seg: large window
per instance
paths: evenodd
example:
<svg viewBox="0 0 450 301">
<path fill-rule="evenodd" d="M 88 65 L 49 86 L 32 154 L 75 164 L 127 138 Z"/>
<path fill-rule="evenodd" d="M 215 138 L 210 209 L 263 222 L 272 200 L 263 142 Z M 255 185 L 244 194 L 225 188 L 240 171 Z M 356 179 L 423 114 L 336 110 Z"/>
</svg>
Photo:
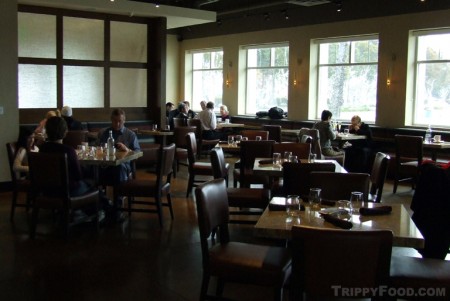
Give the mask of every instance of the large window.
<svg viewBox="0 0 450 301">
<path fill-rule="evenodd" d="M 287 112 L 288 94 L 288 79 L 289 73 L 288 69 L 289 61 L 289 47 L 286 45 L 273 45 L 269 46 L 261 46 L 249 47 L 247 50 L 247 67 L 246 90 L 246 101 L 245 114 L 254 114 L 259 111 L 267 111 L 272 107 L 278 106 Z"/>
<path fill-rule="evenodd" d="M 376 107 L 377 78 L 378 58 L 378 38 L 375 36 L 365 36 L 363 37 L 354 37 L 346 39 L 336 39 L 318 40 L 319 46 L 319 51 L 317 104 L 316 117 L 319 118 L 322 110 L 327 109 L 333 112 L 333 119 L 350 120 L 353 115 L 358 115 L 365 121 L 375 121 Z"/>
<path fill-rule="evenodd" d="M 76 108 L 133 107 L 147 107 L 147 24 L 123 22 L 105 19 L 65 16 L 55 10 L 55 14 L 43 14 L 31 12 L 19 12 L 18 16 L 19 42 L 19 108 L 54 108 L 66 105 Z M 63 22 L 56 22 L 60 17 Z M 59 42 L 63 47 L 58 49 Z"/>
<path fill-rule="evenodd" d="M 416 44 L 415 79 L 415 101 L 413 123 L 416 125 L 427 125 L 450 126 L 450 119 L 447 117 L 450 116 L 450 28 L 445 31 L 428 31 L 416 32 L 417 36 Z"/>
<path fill-rule="evenodd" d="M 194 100 L 192 104 L 194 110 L 199 111 L 201 110 L 200 105 L 200 100 L 215 102 L 215 108 L 217 111 L 222 103 L 223 87 L 223 51 L 219 50 L 195 52 L 192 59 L 193 64 L 192 69 L 193 74 L 192 87 L 192 99 Z"/>
</svg>

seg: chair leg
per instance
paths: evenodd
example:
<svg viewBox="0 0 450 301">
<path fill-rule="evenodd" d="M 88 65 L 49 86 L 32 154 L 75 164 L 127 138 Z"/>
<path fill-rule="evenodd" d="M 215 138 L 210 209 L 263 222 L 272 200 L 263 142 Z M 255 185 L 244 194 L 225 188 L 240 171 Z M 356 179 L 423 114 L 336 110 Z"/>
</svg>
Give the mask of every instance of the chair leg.
<svg viewBox="0 0 450 301">
<path fill-rule="evenodd" d="M 166 197 L 167 199 L 169 209 L 172 221 L 174 218 L 172 204 L 171 195 L 169 192 Z"/>
<path fill-rule="evenodd" d="M 17 190 L 14 190 L 13 193 L 12 201 L 11 205 L 10 220 L 12 223 L 14 219 L 15 209 L 17 204 L 17 200 L 18 194 Z"/>
<path fill-rule="evenodd" d="M 160 196 L 155 198 L 156 208 L 157 206 L 157 211 L 159 219 L 160 227 L 164 226 L 163 225 L 163 220 L 162 209 L 161 198 Z"/>
<path fill-rule="evenodd" d="M 277 287 L 275 287 L 274 290 L 274 301 L 282 301 L 283 299 L 283 292 L 284 294 L 283 288 Z"/>
<path fill-rule="evenodd" d="M 68 239 L 69 229 L 70 218 L 70 214 L 69 210 L 63 210 L 62 217 L 62 231 L 63 237 L 66 241 Z"/>
<path fill-rule="evenodd" d="M 189 176 L 188 185 L 186 194 L 186 198 L 188 198 L 191 192 L 194 185 L 194 179 L 195 175 L 192 175 L 190 172 Z"/>
<path fill-rule="evenodd" d="M 221 297 L 223 295 L 224 287 L 225 283 L 223 279 L 219 278 L 217 279 L 216 296 Z"/>
<path fill-rule="evenodd" d="M 127 199 L 128 203 L 127 201 L 128 205 L 128 212 L 129 218 L 131 218 L 132 208 L 132 202 L 134 201 L 134 197 L 132 196 L 128 196 L 128 201 Z"/>
<path fill-rule="evenodd" d="M 172 168 L 173 172 L 173 177 L 176 178 L 177 172 L 177 161 L 179 161 L 175 158 L 173 162 Z"/>
<path fill-rule="evenodd" d="M 33 208 L 32 213 L 30 228 L 30 238 L 33 239 L 35 238 L 36 229 L 38 220 L 39 209 L 37 208 Z"/>
<path fill-rule="evenodd" d="M 206 275 L 204 271 L 203 274 L 201 288 L 200 299 L 198 300 L 202 301 L 207 299 L 207 295 L 209 283 L 209 279 L 210 279 L 209 275 Z"/>
</svg>

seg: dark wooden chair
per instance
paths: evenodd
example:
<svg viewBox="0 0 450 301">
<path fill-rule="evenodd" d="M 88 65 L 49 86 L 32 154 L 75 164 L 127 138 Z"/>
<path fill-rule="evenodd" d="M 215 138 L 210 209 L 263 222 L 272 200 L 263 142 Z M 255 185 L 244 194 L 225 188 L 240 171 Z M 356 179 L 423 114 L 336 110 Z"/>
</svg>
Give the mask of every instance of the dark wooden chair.
<svg viewBox="0 0 450 301">
<path fill-rule="evenodd" d="M 290 284 L 291 290 L 291 300 L 303 300 L 303 295 L 314 298 L 314 300 L 328 300 L 332 298 L 341 298 L 346 296 L 344 291 L 340 288 L 368 288 L 378 289 L 382 286 L 388 286 L 393 235 L 390 230 L 366 231 L 353 231 L 315 228 L 303 226 L 293 226 L 292 231 L 292 275 Z M 377 297 L 369 290 L 355 297 L 364 298 Z"/>
<path fill-rule="evenodd" d="M 396 156 L 395 161 L 394 184 L 393 189 L 393 193 L 396 193 L 399 182 L 407 181 L 411 181 L 413 190 L 417 181 L 418 168 L 422 162 L 423 156 L 423 139 L 421 136 L 399 135 L 395 135 L 395 152 Z"/>
<path fill-rule="evenodd" d="M 224 154 L 222 148 L 216 148 L 211 151 L 211 166 L 212 164 L 214 178 L 218 179 L 222 178 L 226 180 L 228 201 L 229 207 L 236 208 L 236 210 L 230 210 L 228 214 L 238 216 L 247 215 L 261 215 L 263 211 L 268 205 L 270 201 L 270 190 L 263 188 L 228 188 L 228 177 L 229 167 L 225 160 Z M 229 221 L 230 223 L 253 224 L 257 222 L 255 220 L 243 219 L 234 219 Z"/>
<path fill-rule="evenodd" d="M 12 184 L 12 197 L 10 217 L 10 221 L 14 221 L 15 209 L 17 207 L 24 207 L 28 210 L 30 207 L 30 199 L 28 194 L 31 186 L 29 179 L 22 179 L 18 178 L 16 173 L 14 170 L 14 163 L 15 157 L 17 150 L 17 142 L 7 142 L 6 146 L 9 166 Z M 18 199 L 19 193 L 26 193 L 26 203 L 18 203 Z"/>
<path fill-rule="evenodd" d="M 273 147 L 273 152 L 277 152 L 281 154 L 283 157 L 283 153 L 287 151 L 292 152 L 292 155 L 296 155 L 299 160 L 302 159 L 308 159 L 311 151 L 311 144 L 307 143 L 302 143 L 286 142 L 284 143 L 275 143 Z"/>
<path fill-rule="evenodd" d="M 269 140 L 273 140 L 279 143 L 281 143 L 281 129 L 282 129 L 280 125 L 263 125 L 262 128 L 263 131 L 268 131 L 269 133 L 268 141 Z"/>
<path fill-rule="evenodd" d="M 242 137 L 247 137 L 249 141 L 250 140 L 256 140 L 257 135 L 258 136 L 261 136 L 261 139 L 264 140 L 269 140 L 269 132 L 264 130 L 242 130 L 241 133 Z"/>
<path fill-rule="evenodd" d="M 221 139 L 203 139 L 203 131 L 200 119 L 190 118 L 192 119 L 188 119 L 188 126 L 196 126 L 196 136 L 198 149 L 197 153 L 197 157 L 200 158 L 202 154 L 208 154 L 214 146 L 218 144 L 220 140 Z"/>
<path fill-rule="evenodd" d="M 369 186 L 369 174 L 361 173 L 343 173 L 327 172 L 315 171 L 310 173 L 310 183 L 311 187 L 321 188 L 321 197 L 328 200 L 350 200 L 351 192 L 355 191 L 362 192 L 364 196 L 363 202 L 368 200 Z"/>
<path fill-rule="evenodd" d="M 266 286 L 274 288 L 274 300 L 283 301 L 283 289 L 290 275 L 291 269 L 291 256 L 288 249 L 280 247 L 267 246 L 231 241 L 228 226 L 229 219 L 228 202 L 225 180 L 221 178 L 204 183 L 197 187 L 195 191 L 202 255 L 203 275 L 201 289 L 200 300 L 217 299 L 222 296 L 226 282 Z M 208 296 L 208 288 L 211 277 L 217 277 L 217 283 L 216 296 Z M 216 232 L 218 237 L 216 242 L 215 236 Z"/>
<path fill-rule="evenodd" d="M 389 165 L 390 157 L 389 155 L 379 152 L 378 152 L 375 157 L 370 176 L 370 180 L 371 184 L 370 191 L 368 198 L 369 201 L 380 203 L 381 202 L 384 184 L 386 178 Z"/>
<path fill-rule="evenodd" d="M 120 183 L 119 185 L 114 187 L 114 194 L 116 199 L 119 196 L 127 196 L 128 200 L 128 206 L 127 210 L 130 217 L 132 212 L 138 212 L 157 213 L 159 218 L 160 225 L 163 226 L 163 216 L 162 207 L 165 206 L 169 208 L 171 217 L 173 220 L 173 213 L 170 190 L 171 186 L 171 180 L 173 169 L 173 162 L 175 154 L 175 144 L 171 144 L 162 148 L 162 156 L 158 161 L 156 173 L 157 177 L 154 179 L 132 179 L 128 181 Z M 153 209 L 138 207 L 140 208 L 133 207 L 133 204 L 136 204 L 148 206 L 154 206 L 157 208 Z M 155 201 L 150 201 L 142 199 L 137 201 L 136 197 L 147 198 L 153 198 Z M 167 197 L 167 202 L 162 202 L 163 195 Z"/>
<path fill-rule="evenodd" d="M 87 208 L 94 211 L 91 216 L 85 217 L 93 220 L 98 230 L 98 217 L 99 200 L 100 196 L 98 188 L 94 188 L 82 195 L 78 196 L 70 196 L 68 163 L 66 154 L 32 152 L 28 154 L 29 158 L 29 168 L 31 188 L 32 214 L 30 229 L 30 237 L 34 239 L 38 221 L 38 217 L 40 209 L 48 209 L 56 211 L 60 214 L 63 234 L 67 240 L 70 226 L 76 224 L 76 222 L 71 222 L 71 213 L 76 209 Z"/>
<path fill-rule="evenodd" d="M 186 140 L 186 134 L 190 132 L 195 132 L 197 127 L 187 126 L 180 126 L 174 128 L 174 141 L 176 148 L 173 170 L 174 174 L 174 178 L 176 178 L 177 172 L 179 170 L 179 166 L 182 165 L 188 166 L 187 160 L 188 158 L 188 154 Z"/>
<path fill-rule="evenodd" d="M 213 176 L 212 166 L 210 162 L 200 162 L 196 160 L 197 148 L 197 144 L 194 132 L 188 132 L 185 137 L 188 153 L 188 167 L 189 175 L 186 196 L 187 198 L 191 192 L 193 187 L 200 183 L 205 182 L 204 177 L 199 180 L 198 176 Z"/>
</svg>

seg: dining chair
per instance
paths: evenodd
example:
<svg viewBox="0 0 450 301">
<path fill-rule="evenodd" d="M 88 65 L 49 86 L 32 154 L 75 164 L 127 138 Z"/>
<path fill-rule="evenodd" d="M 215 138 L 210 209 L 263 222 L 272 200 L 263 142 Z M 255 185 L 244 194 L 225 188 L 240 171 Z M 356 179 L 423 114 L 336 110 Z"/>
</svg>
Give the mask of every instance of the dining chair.
<svg viewBox="0 0 450 301">
<path fill-rule="evenodd" d="M 311 144 L 307 143 L 283 142 L 285 143 L 275 143 L 273 147 L 273 153 L 277 152 L 281 154 L 283 157 L 283 153 L 287 151 L 293 153 L 291 154 L 297 156 L 298 160 L 303 159 L 308 159 L 311 151 Z"/>
<path fill-rule="evenodd" d="M 214 179 L 218 179 L 222 178 L 225 179 L 227 190 L 228 201 L 229 207 L 236 208 L 236 210 L 229 209 L 229 214 L 239 216 L 245 215 L 246 216 L 261 215 L 264 209 L 266 208 L 270 201 L 270 190 L 265 188 L 234 188 L 228 187 L 228 179 L 229 167 L 225 160 L 224 154 L 222 148 L 214 148 L 211 152 L 211 163 L 213 170 Z M 251 224 L 257 223 L 255 220 L 243 219 L 234 219 L 229 221 L 230 223 Z"/>
<path fill-rule="evenodd" d="M 31 189 L 32 215 L 30 227 L 30 238 L 35 237 L 39 213 L 40 209 L 48 209 L 59 212 L 64 238 L 68 239 L 69 227 L 81 221 L 75 221 L 71 222 L 71 216 L 74 210 L 84 208 L 90 211 L 93 211 L 91 215 L 86 217 L 83 221 L 93 220 L 98 231 L 98 213 L 100 196 L 98 187 L 93 188 L 87 192 L 79 196 L 70 196 L 69 177 L 67 158 L 67 154 L 53 153 L 32 152 L 28 154 Z"/>
<path fill-rule="evenodd" d="M 171 179 L 173 171 L 173 162 L 176 148 L 174 143 L 173 143 L 163 148 L 162 152 L 157 164 L 156 173 L 156 178 L 150 179 L 131 179 L 120 184 L 114 187 L 114 193 L 115 199 L 120 196 L 126 196 L 128 200 L 128 206 L 127 210 L 130 217 L 132 212 L 136 212 L 157 213 L 158 215 L 160 226 L 163 226 L 163 216 L 162 207 L 164 206 L 169 208 L 171 219 L 174 219 L 171 197 Z M 156 208 L 143 208 L 140 206 L 139 208 L 133 207 L 134 204 L 138 205 L 153 206 Z M 152 198 L 155 200 L 153 201 L 149 201 L 141 198 Z M 164 195 L 168 202 L 161 202 Z"/>
<path fill-rule="evenodd" d="M 65 144 L 71 146 L 75 149 L 77 149 L 77 146 L 82 144 L 82 142 L 87 142 L 87 137 L 88 131 L 82 130 L 75 130 L 71 131 L 68 131 L 65 136 L 63 140 L 63 144 Z"/>
<path fill-rule="evenodd" d="M 353 288 L 367 288 L 367 290 L 351 297 L 356 298 L 364 298 L 377 297 L 381 286 L 388 287 L 393 235 L 390 230 L 354 231 L 327 229 L 294 225 L 292 229 L 292 275 L 290 284 L 291 292 L 291 300 L 303 300 L 304 295 L 315 300 L 348 297 L 344 289 Z"/>
<path fill-rule="evenodd" d="M 363 193 L 363 201 L 367 201 L 368 199 L 370 177 L 369 174 L 363 173 L 340 173 L 330 172 L 314 171 L 310 173 L 310 187 L 321 188 L 321 198 L 328 200 L 350 200 L 351 192 L 356 191 Z"/>
<path fill-rule="evenodd" d="M 180 126 L 174 128 L 174 142 L 176 146 L 175 159 L 174 158 L 173 174 L 175 179 L 180 165 L 188 166 L 187 160 L 188 158 L 188 154 L 186 140 L 186 134 L 191 132 L 195 132 L 197 128 L 192 126 Z"/>
<path fill-rule="evenodd" d="M 187 126 L 187 118 L 173 118 L 174 128 L 179 127 Z"/>
<path fill-rule="evenodd" d="M 273 299 L 279 301 L 283 300 L 283 289 L 290 276 L 291 268 L 291 257 L 290 252 L 287 248 L 230 241 L 228 201 L 225 180 L 220 178 L 199 185 L 195 190 L 195 195 L 201 245 L 203 274 L 199 300 L 222 298 L 226 282 L 273 287 L 274 295 Z M 208 296 L 208 289 L 211 277 L 217 277 L 216 296 Z M 214 239 L 216 232 L 218 240 Z"/>
<path fill-rule="evenodd" d="M 29 180 L 24 178 L 25 179 L 18 178 L 16 173 L 14 170 L 14 163 L 15 157 L 17 150 L 17 142 L 7 142 L 6 145 L 9 166 L 12 185 L 12 198 L 10 215 L 10 219 L 11 223 L 14 220 L 15 210 L 16 207 L 24 207 L 28 210 L 30 207 L 30 200 L 29 191 L 31 186 Z M 26 193 L 26 203 L 18 203 L 18 198 L 20 193 Z"/>
<path fill-rule="evenodd" d="M 374 162 L 372 168 L 370 176 L 370 189 L 369 193 L 368 200 L 374 202 L 379 203 L 381 202 L 384 185 L 385 180 L 387 175 L 388 168 L 389 166 L 390 156 L 381 152 L 377 152 L 375 156 Z"/>
<path fill-rule="evenodd" d="M 240 184 L 240 187 L 250 187 L 251 184 L 263 184 L 265 188 L 270 188 L 270 180 L 268 176 L 257 175 L 253 174 L 253 168 L 254 162 L 256 157 L 267 158 L 272 158 L 274 141 L 272 140 L 264 140 L 260 141 L 252 140 L 246 141 L 240 141 L 240 153 L 239 168 L 235 168 L 233 172 L 234 182 L 235 180 L 234 187 L 238 186 L 237 185 L 237 180 Z"/>
<path fill-rule="evenodd" d="M 200 158 L 202 154 L 208 154 L 214 146 L 218 144 L 220 140 L 221 139 L 203 139 L 203 130 L 200 119 L 192 118 L 187 121 L 188 126 L 196 126 L 196 136 L 198 149 L 197 154 L 197 158 Z"/>
<path fill-rule="evenodd" d="M 250 140 L 256 140 L 256 136 L 260 136 L 262 140 L 269 140 L 269 132 L 264 130 L 242 130 L 241 133 L 242 137 L 247 137 L 249 141 Z"/>
<path fill-rule="evenodd" d="M 316 158 L 318 159 L 329 160 L 335 160 L 344 167 L 345 157 L 345 153 L 341 155 L 335 156 L 328 156 L 323 154 L 322 151 L 320 143 L 320 135 L 318 130 L 314 129 L 302 128 L 301 130 L 300 128 L 299 136 L 302 137 L 303 135 L 307 135 L 312 137 L 313 138 L 312 147 L 312 152 L 316 154 Z"/>
<path fill-rule="evenodd" d="M 268 131 L 269 133 L 268 140 L 273 140 L 279 143 L 281 143 L 281 133 L 282 127 L 279 125 L 266 125 L 268 124 L 262 125 L 262 131 Z"/>
<path fill-rule="evenodd" d="M 283 164 L 283 184 L 281 188 L 282 193 L 284 196 L 291 195 L 298 195 L 302 197 L 309 195 L 309 189 L 312 187 L 310 181 L 310 176 L 311 172 L 316 171 L 320 171 L 335 172 L 335 164 L 331 163 L 295 163 L 287 162 Z"/>
<path fill-rule="evenodd" d="M 395 165 L 394 180 L 393 193 L 396 193 L 399 182 L 407 181 L 411 181 L 412 189 L 414 189 L 417 178 L 418 171 L 418 167 L 421 165 L 423 157 L 423 139 L 421 136 L 401 135 L 396 134 L 395 137 Z"/>
<path fill-rule="evenodd" d="M 212 166 L 210 162 L 200 162 L 196 160 L 197 148 L 197 144 L 194 132 L 188 132 L 185 137 L 188 153 L 188 169 L 189 173 L 188 184 L 187 188 L 186 197 L 190 197 L 189 196 L 192 191 L 192 188 L 198 184 L 206 181 L 204 176 L 209 176 L 213 177 L 213 171 Z M 200 180 L 198 176 L 203 176 Z"/>
</svg>

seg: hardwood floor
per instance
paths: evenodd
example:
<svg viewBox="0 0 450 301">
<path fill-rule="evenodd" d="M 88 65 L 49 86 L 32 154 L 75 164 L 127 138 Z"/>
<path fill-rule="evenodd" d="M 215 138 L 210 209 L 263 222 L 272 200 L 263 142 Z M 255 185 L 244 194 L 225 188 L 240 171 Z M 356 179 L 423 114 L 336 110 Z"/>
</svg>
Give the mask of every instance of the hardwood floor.
<svg viewBox="0 0 450 301">
<path fill-rule="evenodd" d="M 65 242 L 59 237 L 51 215 L 47 213 L 42 213 L 35 241 L 28 238 L 28 216 L 23 208 L 17 209 L 14 224 L 9 221 L 11 193 L 0 193 L 0 300 L 172 300 L 198 300 L 202 273 L 200 244 L 197 223 L 195 203 L 192 197 L 185 198 L 187 179 L 187 169 L 183 165 L 173 183 L 172 192 L 175 218 L 171 221 L 168 210 L 164 207 L 164 226 L 160 228 L 157 216 L 143 213 L 135 213 L 123 223 L 103 226 L 97 234 L 92 224 L 81 225 L 72 229 L 69 240 Z M 225 297 L 241 300 L 272 300 L 272 290 L 268 288 L 228 285 L 225 289 Z M 385 187 L 384 199 L 386 203 L 408 203 L 411 199 L 412 193 L 409 186 L 400 186 L 396 195 L 391 194 L 392 186 L 389 182 Z M 252 235 L 252 225 L 230 225 L 231 237 L 235 240 L 269 243 L 278 243 L 257 239 Z M 418 254 L 413 250 L 406 249 L 396 251 L 413 256 Z M 146 170 L 139 170 L 138 177 L 151 176 Z"/>
</svg>

